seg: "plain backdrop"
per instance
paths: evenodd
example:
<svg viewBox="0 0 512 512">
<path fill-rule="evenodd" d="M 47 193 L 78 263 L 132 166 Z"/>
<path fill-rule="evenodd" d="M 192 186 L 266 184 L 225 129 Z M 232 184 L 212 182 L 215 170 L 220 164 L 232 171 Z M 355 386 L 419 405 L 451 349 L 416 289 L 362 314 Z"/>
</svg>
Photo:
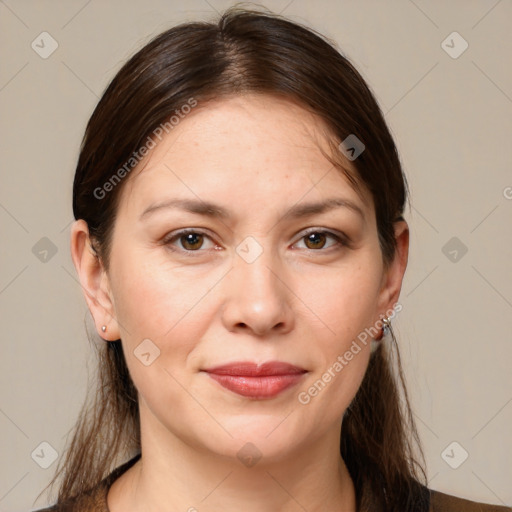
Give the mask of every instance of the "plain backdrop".
<svg viewBox="0 0 512 512">
<path fill-rule="evenodd" d="M 374 91 L 397 142 L 411 190 L 411 207 L 405 214 L 411 228 L 411 253 L 401 298 L 403 308 L 395 323 L 411 398 L 426 455 L 429 487 L 473 500 L 512 505 L 512 436 L 511 322 L 512 316 L 512 149 L 512 30 L 512 1 L 456 0 L 333 1 L 271 0 L 263 5 L 312 27 L 334 40 L 360 71 Z M 84 399 L 91 353 L 84 324 L 87 309 L 69 253 L 72 180 L 84 127 L 102 92 L 124 61 L 156 34 L 184 20 L 211 19 L 233 2 L 220 0 L 163 1 L 82 0 L 52 1 L 0 0 L 0 51 L 1 167 L 0 212 L 1 234 L 0 301 L 2 324 L 0 387 L 0 511 L 26 511 L 46 505 L 44 494 L 35 504 L 35 497 L 50 480 L 57 462 L 44 469 L 38 453 L 59 455 Z"/>
</svg>

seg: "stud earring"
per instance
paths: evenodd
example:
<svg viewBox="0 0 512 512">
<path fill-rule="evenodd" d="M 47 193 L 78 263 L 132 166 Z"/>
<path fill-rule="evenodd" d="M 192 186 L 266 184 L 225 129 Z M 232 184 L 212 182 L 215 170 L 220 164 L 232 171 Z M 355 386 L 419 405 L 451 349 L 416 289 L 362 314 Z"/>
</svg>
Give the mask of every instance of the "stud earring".
<svg viewBox="0 0 512 512">
<path fill-rule="evenodd" d="M 101 328 L 102 332 L 105 332 L 107 328 L 104 324 Z"/>
</svg>

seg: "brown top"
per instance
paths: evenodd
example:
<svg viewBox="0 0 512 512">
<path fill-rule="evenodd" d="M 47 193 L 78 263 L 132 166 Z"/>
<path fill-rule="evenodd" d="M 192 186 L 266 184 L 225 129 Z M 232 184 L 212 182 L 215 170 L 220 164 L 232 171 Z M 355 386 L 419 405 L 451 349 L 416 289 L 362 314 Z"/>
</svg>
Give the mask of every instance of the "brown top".
<svg viewBox="0 0 512 512">
<path fill-rule="evenodd" d="M 36 511 L 37 512 L 110 512 L 107 503 L 107 497 L 108 491 L 113 482 L 123 473 L 129 469 L 140 458 L 139 454 L 115 469 L 96 486 L 89 493 L 83 494 L 67 503 L 58 504 Z M 512 507 L 492 505 L 471 501 L 437 491 L 428 489 L 430 496 L 429 512 L 512 512 Z"/>
</svg>

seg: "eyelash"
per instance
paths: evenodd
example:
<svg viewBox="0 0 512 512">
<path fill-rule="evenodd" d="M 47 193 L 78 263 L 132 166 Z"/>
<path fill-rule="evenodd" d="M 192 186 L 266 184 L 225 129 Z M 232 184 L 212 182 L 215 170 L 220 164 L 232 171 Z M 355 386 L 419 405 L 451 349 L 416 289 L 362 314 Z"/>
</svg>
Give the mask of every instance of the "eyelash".
<svg viewBox="0 0 512 512">
<path fill-rule="evenodd" d="M 196 257 L 206 250 L 205 249 L 191 250 L 176 248 L 172 246 L 172 242 L 188 234 L 199 234 L 211 239 L 211 237 L 205 232 L 199 229 L 188 228 L 171 234 L 167 236 L 162 240 L 162 244 L 166 246 L 172 251 L 184 253 L 188 256 Z M 337 242 L 326 249 L 305 249 L 309 252 L 322 252 L 324 253 L 331 250 L 337 246 L 338 250 L 344 247 L 349 247 L 349 240 L 345 235 L 333 233 L 333 232 L 316 228 L 311 228 L 302 235 L 299 240 L 300 241 L 307 237 L 309 235 L 314 233 L 317 234 L 323 234 L 334 239 Z"/>
</svg>

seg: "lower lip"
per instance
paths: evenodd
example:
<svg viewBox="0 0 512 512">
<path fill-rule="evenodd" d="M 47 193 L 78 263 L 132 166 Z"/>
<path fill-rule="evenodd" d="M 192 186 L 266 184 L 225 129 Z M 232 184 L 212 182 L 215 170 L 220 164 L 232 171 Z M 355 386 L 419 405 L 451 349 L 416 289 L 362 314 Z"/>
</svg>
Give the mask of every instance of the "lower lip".
<svg viewBox="0 0 512 512">
<path fill-rule="evenodd" d="M 260 399 L 272 398 L 285 390 L 298 383 L 304 374 L 304 373 L 250 377 L 246 376 L 223 375 L 208 373 L 211 378 L 227 389 L 236 393 L 242 396 Z"/>
</svg>

